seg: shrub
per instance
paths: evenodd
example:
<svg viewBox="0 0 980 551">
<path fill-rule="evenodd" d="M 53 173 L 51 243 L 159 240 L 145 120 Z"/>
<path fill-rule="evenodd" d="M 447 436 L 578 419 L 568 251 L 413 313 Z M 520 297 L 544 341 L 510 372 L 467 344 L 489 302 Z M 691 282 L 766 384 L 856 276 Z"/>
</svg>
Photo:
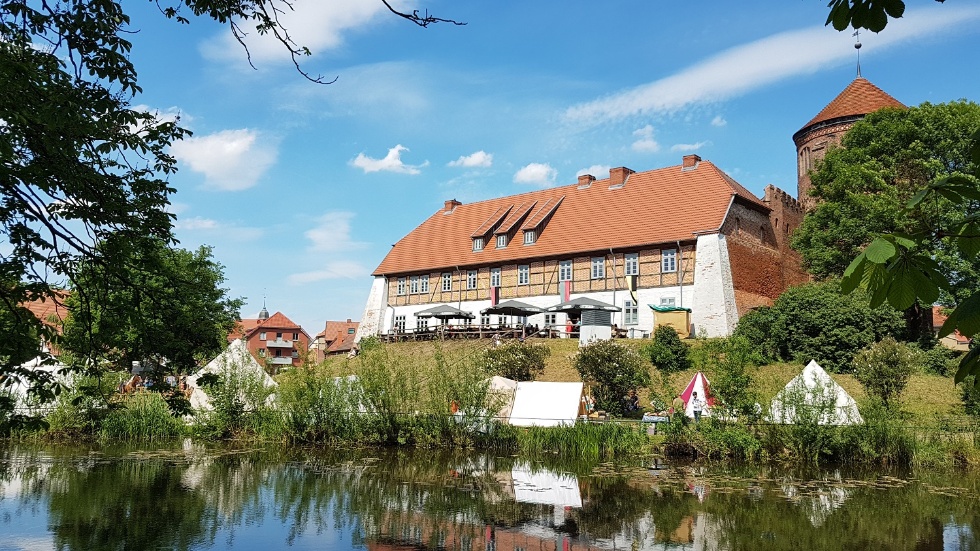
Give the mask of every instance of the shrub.
<svg viewBox="0 0 980 551">
<path fill-rule="evenodd" d="M 611 340 L 600 340 L 581 348 L 575 358 L 574 364 L 584 381 L 592 384 L 592 392 L 596 402 L 597 409 L 620 415 L 626 413 L 626 397 L 630 392 L 649 385 L 651 381 L 650 372 L 642 358 L 635 350 L 618 344 Z"/>
<path fill-rule="evenodd" d="M 642 353 L 649 358 L 652 364 L 663 373 L 675 373 L 690 368 L 691 364 L 688 354 L 688 347 L 681 340 L 673 327 L 666 325 L 660 325 L 655 330 L 652 341 L 642 349 Z"/>
<path fill-rule="evenodd" d="M 841 294 L 838 281 L 791 287 L 778 298 L 772 308 L 747 315 L 748 321 L 743 330 L 741 321 L 734 334 L 746 337 L 754 345 L 755 353 L 762 357 L 772 354 L 778 348 L 779 359 L 804 363 L 815 359 L 825 368 L 833 372 L 846 372 L 850 370 L 853 357 L 860 349 L 887 336 L 902 337 L 906 331 L 903 315 L 886 304 L 874 309 L 868 307 L 868 297 L 858 290 L 845 296 Z"/>
<path fill-rule="evenodd" d="M 714 379 L 711 386 L 712 393 L 721 400 L 723 407 L 731 413 L 753 420 L 757 417 L 756 406 L 758 399 L 752 388 L 752 376 L 747 372 L 752 363 L 752 344 L 743 336 L 734 336 L 723 341 L 720 346 L 721 354 L 717 356 L 714 365 Z"/>
<path fill-rule="evenodd" d="M 772 364 L 779 361 L 784 357 L 783 344 L 780 338 L 781 334 L 777 330 L 780 318 L 780 312 L 773 307 L 762 306 L 751 310 L 739 319 L 738 324 L 732 336 L 740 337 L 752 344 L 753 363 L 760 365 Z"/>
<path fill-rule="evenodd" d="M 879 398 L 887 409 L 902 394 L 915 367 L 918 359 L 917 351 L 905 343 L 900 343 L 890 336 L 859 351 L 853 359 L 855 377 L 861 383 L 868 395 Z"/>
<path fill-rule="evenodd" d="M 491 374 L 497 375 L 518 381 L 532 381 L 543 373 L 545 366 L 545 360 L 550 354 L 550 348 L 542 344 L 534 344 L 518 341 L 509 341 L 499 346 L 485 351 L 482 360 L 486 371 Z"/>
<path fill-rule="evenodd" d="M 925 373 L 948 377 L 952 375 L 958 368 L 959 361 L 958 357 L 958 353 L 943 346 L 938 344 L 920 353 L 920 364 L 921 370 Z"/>
<path fill-rule="evenodd" d="M 980 417 L 980 384 L 977 384 L 976 377 L 972 375 L 964 379 L 960 386 L 964 406 L 967 413 L 971 415 Z"/>
<path fill-rule="evenodd" d="M 99 432 L 100 437 L 105 438 L 132 440 L 154 440 L 175 438 L 181 434 L 183 427 L 183 422 L 173 416 L 164 397 L 155 392 L 138 392 L 132 395 L 125 396 L 120 407 L 111 409 L 101 424 Z"/>
</svg>

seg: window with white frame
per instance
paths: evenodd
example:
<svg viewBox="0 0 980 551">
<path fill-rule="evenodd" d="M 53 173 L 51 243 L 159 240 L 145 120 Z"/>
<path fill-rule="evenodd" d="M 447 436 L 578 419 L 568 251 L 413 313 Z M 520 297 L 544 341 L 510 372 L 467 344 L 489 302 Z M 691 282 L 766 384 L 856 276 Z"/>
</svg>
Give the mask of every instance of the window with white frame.
<svg viewBox="0 0 980 551">
<path fill-rule="evenodd" d="M 410 281 L 410 293 L 415 294 L 419 293 L 419 276 L 411 276 Z"/>
<path fill-rule="evenodd" d="M 398 278 L 397 283 L 397 295 L 406 295 L 406 280 L 403 276 L 402 278 Z"/>
<path fill-rule="evenodd" d="M 476 237 L 478 238 L 473 238 L 473 251 L 482 251 L 484 247 L 484 238 L 482 237 Z"/>
<path fill-rule="evenodd" d="M 393 327 L 396 332 L 404 332 L 406 327 L 406 315 L 396 315 L 394 319 Z"/>
<path fill-rule="evenodd" d="M 452 291 L 452 273 L 442 273 L 442 292 L 448 292 Z"/>
<path fill-rule="evenodd" d="M 501 268 L 491 268 L 490 275 L 490 287 L 500 287 L 501 283 Z"/>
<path fill-rule="evenodd" d="M 265 357 L 266 356 L 266 352 L 265 348 L 261 348 L 258 350 L 260 358 L 261 357 Z"/>
<path fill-rule="evenodd" d="M 676 303 L 675 301 L 675 297 L 662 297 L 660 301 L 660 306 L 663 306 L 674 307 Z"/>
<path fill-rule="evenodd" d="M 481 314 L 480 320 L 480 324 L 484 326 L 489 326 L 491 323 L 489 314 Z"/>
<path fill-rule="evenodd" d="M 467 274 L 467 289 L 472 290 L 477 288 L 477 270 L 470 270 Z"/>
<path fill-rule="evenodd" d="M 518 285 L 529 285 L 529 265 L 518 265 Z"/>
<path fill-rule="evenodd" d="M 639 270 L 638 253 L 629 253 L 625 255 L 624 274 L 627 276 L 635 275 L 639 275 Z"/>
<path fill-rule="evenodd" d="M 496 237 L 496 248 L 500 249 L 501 248 L 506 248 L 508 242 L 508 238 L 506 234 L 501 234 Z"/>
<path fill-rule="evenodd" d="M 662 273 L 677 272 L 676 263 L 677 250 L 673 249 L 666 249 L 662 251 L 662 264 L 661 269 Z"/>
<path fill-rule="evenodd" d="M 261 332 L 260 335 L 260 340 L 264 340 L 263 341 L 267 340 L 267 336 L 266 332 Z"/>
<path fill-rule="evenodd" d="M 425 275 L 420 277 L 420 293 L 429 293 L 429 275 Z"/>
<path fill-rule="evenodd" d="M 637 304 L 630 300 L 626 300 L 624 303 L 624 325 L 634 325 L 638 324 L 638 311 Z"/>
<path fill-rule="evenodd" d="M 569 260 L 559 262 L 559 281 L 571 281 L 573 272 L 572 269 L 572 262 L 573 261 Z"/>
<path fill-rule="evenodd" d="M 427 318 L 417 318 L 416 323 L 416 330 L 423 331 L 428 329 L 429 319 Z"/>
<path fill-rule="evenodd" d="M 605 279 L 605 263 L 604 258 L 600 257 L 593 257 L 591 260 L 591 279 Z"/>
<path fill-rule="evenodd" d="M 536 230 L 526 230 L 524 233 L 524 245 L 530 244 L 534 244 L 536 241 Z"/>
<path fill-rule="evenodd" d="M 544 315 L 545 325 L 549 327 L 556 325 L 557 314 L 553 313 L 547 313 Z"/>
</svg>

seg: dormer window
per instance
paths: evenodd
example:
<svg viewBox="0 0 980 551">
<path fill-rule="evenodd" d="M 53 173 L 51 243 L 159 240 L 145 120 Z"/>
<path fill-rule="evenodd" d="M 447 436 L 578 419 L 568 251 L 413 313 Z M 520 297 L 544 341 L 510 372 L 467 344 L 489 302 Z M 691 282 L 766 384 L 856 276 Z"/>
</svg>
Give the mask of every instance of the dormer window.
<svg viewBox="0 0 980 551">
<path fill-rule="evenodd" d="M 524 233 L 524 244 L 526 245 L 530 244 L 534 244 L 536 240 L 536 230 L 526 230 Z"/>
<path fill-rule="evenodd" d="M 508 239 L 506 234 L 501 234 L 496 237 L 496 248 L 500 249 L 502 248 L 506 248 Z"/>
<path fill-rule="evenodd" d="M 476 252 L 484 250 L 484 237 L 477 237 L 473 239 L 473 251 Z"/>
</svg>

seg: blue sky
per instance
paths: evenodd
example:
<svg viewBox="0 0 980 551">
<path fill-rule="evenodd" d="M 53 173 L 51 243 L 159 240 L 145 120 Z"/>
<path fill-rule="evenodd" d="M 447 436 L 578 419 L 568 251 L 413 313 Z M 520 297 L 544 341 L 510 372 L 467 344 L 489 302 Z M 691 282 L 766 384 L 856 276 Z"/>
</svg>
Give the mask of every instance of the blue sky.
<svg viewBox="0 0 980 551">
<path fill-rule="evenodd" d="M 167 116 L 178 114 L 194 136 L 172 146 L 181 170 L 171 179 L 178 237 L 185 248 L 208 243 L 225 269 L 231 296 L 247 298 L 241 315 L 252 318 L 266 298 L 270 311 L 280 310 L 315 335 L 327 320 L 359 319 L 371 284 L 370 274 L 393 244 L 452 198 L 466 203 L 547 186 L 572 184 L 583 171 L 602 177 L 612 165 L 643 171 L 676 164 L 690 151 L 714 162 L 757 195 L 770 183 L 796 193 L 795 150 L 790 137 L 855 77 L 854 37 L 823 26 L 827 4 L 822 0 L 768 1 L 660 1 L 406 2 L 396 4 L 467 22 L 466 26 L 438 25 L 423 30 L 388 13 L 380 0 L 295 0 L 295 12 L 282 16 L 297 42 L 314 52 L 302 65 L 308 72 L 338 79 L 333 85 L 315 85 L 298 76 L 281 46 L 249 35 L 253 70 L 226 27 L 201 19 L 184 26 L 162 18 L 152 3 L 126 3 L 133 19 L 133 55 L 144 91 L 132 103 Z M 980 50 L 980 3 L 908 0 L 906 15 L 879 34 L 861 33 L 862 75 L 907 105 L 977 98 L 980 85 L 975 53 Z"/>
</svg>

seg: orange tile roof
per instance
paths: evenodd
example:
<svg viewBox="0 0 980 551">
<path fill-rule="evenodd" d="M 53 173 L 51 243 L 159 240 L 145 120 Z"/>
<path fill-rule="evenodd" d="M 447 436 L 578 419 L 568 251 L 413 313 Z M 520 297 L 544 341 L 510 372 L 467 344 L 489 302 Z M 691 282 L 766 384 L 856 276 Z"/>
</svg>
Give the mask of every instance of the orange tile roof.
<svg viewBox="0 0 980 551">
<path fill-rule="evenodd" d="M 229 342 L 238 338 L 248 338 L 260 328 L 267 329 L 298 329 L 308 336 L 304 329 L 280 312 L 277 312 L 266 320 L 256 319 L 244 319 L 240 320 L 228 337 Z"/>
<path fill-rule="evenodd" d="M 228 337 L 229 342 L 239 338 L 243 338 L 250 333 L 249 332 L 260 324 L 262 320 L 258 319 L 242 319 L 237 323 Z"/>
<path fill-rule="evenodd" d="M 324 330 L 316 336 L 323 337 L 329 344 L 326 349 L 326 353 L 335 353 L 345 351 L 349 351 L 353 344 L 354 339 L 359 322 L 349 321 L 344 322 L 338 321 L 327 321 Z M 350 328 L 354 330 L 354 334 L 349 332 Z"/>
<path fill-rule="evenodd" d="M 802 128 L 806 129 L 817 124 L 838 118 L 865 115 L 886 107 L 906 108 L 906 106 L 864 78 L 858 77 L 853 81 L 831 102 Z"/>
<path fill-rule="evenodd" d="M 64 304 L 65 299 L 70 295 L 67 291 L 54 291 L 55 296 L 51 297 L 45 297 L 27 302 L 23 304 L 36 318 L 46 325 L 57 328 L 60 333 L 61 330 L 61 324 L 68 315 L 68 311 Z"/>
<path fill-rule="evenodd" d="M 701 161 L 694 169 L 682 170 L 680 165 L 631 174 L 622 189 L 609 189 L 610 179 L 598 180 L 584 190 L 575 184 L 456 206 L 450 215 L 441 209 L 396 243 L 375 271 L 373 275 L 388 275 L 441 270 L 465 266 L 512 263 L 522 260 L 637 247 L 692 239 L 697 232 L 715 231 L 721 226 L 733 196 L 766 212 L 770 211 L 763 202 L 708 161 Z M 473 252 L 471 234 L 502 207 L 538 202 L 538 206 L 556 202 L 564 196 L 563 200 L 537 237 L 537 242 L 529 246 L 515 240 L 502 249 L 496 248 L 494 242 L 486 243 L 483 251 Z M 512 215 L 525 209 L 514 208 Z"/>
</svg>

